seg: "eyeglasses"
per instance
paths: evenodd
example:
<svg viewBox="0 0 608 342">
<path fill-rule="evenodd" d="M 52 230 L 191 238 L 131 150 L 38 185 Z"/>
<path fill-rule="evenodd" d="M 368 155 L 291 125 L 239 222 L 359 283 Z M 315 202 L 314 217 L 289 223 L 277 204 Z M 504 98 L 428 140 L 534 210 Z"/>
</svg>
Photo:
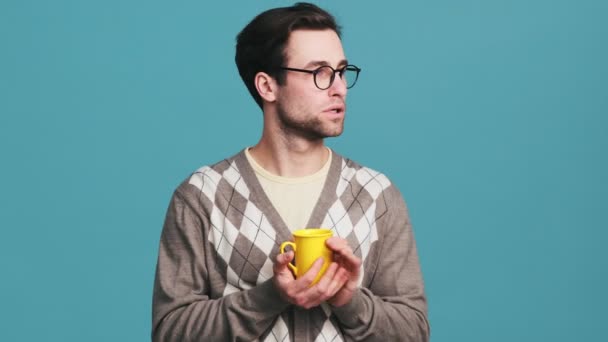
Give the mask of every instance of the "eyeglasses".
<svg viewBox="0 0 608 342">
<path fill-rule="evenodd" d="M 341 68 L 335 69 L 330 66 L 326 65 L 313 70 L 309 70 L 286 67 L 280 67 L 284 70 L 300 72 L 312 74 L 316 87 L 322 90 L 328 89 L 334 82 L 336 73 L 338 73 L 341 79 L 345 81 L 347 89 L 349 89 L 353 87 L 357 81 L 361 69 L 353 65 L 347 65 Z"/>
</svg>

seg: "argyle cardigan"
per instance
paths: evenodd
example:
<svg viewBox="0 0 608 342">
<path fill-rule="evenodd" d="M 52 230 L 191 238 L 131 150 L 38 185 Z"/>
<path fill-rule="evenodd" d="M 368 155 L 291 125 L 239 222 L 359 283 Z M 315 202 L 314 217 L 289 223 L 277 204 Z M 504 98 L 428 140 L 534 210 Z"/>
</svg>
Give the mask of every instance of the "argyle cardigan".
<svg viewBox="0 0 608 342">
<path fill-rule="evenodd" d="M 152 335 L 154 341 L 351 341 L 360 340 L 411 341 L 428 341 L 430 332 L 427 316 L 427 306 L 415 243 L 406 206 L 399 191 L 384 175 L 334 153 L 327 179 L 307 226 L 329 228 L 334 234 L 347 240 L 354 253 L 363 261 L 359 286 L 351 302 L 341 307 L 332 307 L 326 303 L 308 310 L 290 304 L 281 298 L 272 281 L 273 271 L 272 267 L 281 243 L 292 239 L 291 233 L 264 192 L 243 151 L 213 165 L 200 168 L 179 186 L 174 193 L 166 217 L 161 236 L 154 289 Z"/>
</svg>

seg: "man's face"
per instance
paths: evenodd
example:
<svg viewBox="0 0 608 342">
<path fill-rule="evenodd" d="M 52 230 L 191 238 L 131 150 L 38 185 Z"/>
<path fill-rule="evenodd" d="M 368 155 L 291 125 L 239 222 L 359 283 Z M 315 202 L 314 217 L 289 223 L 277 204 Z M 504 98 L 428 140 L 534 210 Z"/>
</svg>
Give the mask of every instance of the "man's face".
<svg viewBox="0 0 608 342">
<path fill-rule="evenodd" d="M 327 89 L 321 90 L 316 87 L 312 74 L 292 71 L 286 71 L 286 82 L 277 90 L 277 112 L 284 133 L 297 135 L 309 139 L 319 139 L 336 136 L 342 134 L 346 107 L 345 102 L 347 91 L 345 82 L 337 74 L 332 85 Z M 344 67 L 347 63 L 340 39 L 333 30 L 297 30 L 292 32 L 285 48 L 286 60 L 285 67 L 312 70 L 324 65 L 329 65 L 335 69 Z"/>
</svg>

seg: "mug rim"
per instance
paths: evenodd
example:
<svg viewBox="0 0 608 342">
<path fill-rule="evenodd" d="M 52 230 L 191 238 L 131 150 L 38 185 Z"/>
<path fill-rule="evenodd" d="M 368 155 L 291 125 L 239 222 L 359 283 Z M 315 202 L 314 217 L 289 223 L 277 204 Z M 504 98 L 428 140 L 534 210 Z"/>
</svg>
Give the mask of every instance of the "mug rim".
<svg viewBox="0 0 608 342">
<path fill-rule="evenodd" d="M 293 236 L 300 237 L 320 237 L 329 236 L 333 235 L 333 231 L 331 229 L 323 228 L 305 228 L 303 229 L 299 229 L 292 232 Z"/>
</svg>

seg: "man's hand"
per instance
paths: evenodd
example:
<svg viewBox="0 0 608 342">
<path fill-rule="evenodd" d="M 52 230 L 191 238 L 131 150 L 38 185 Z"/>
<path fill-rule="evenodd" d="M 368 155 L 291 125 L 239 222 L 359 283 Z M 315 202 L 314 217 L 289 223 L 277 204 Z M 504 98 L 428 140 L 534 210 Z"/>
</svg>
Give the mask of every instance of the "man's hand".
<svg viewBox="0 0 608 342">
<path fill-rule="evenodd" d="M 360 272 L 361 260 L 354 255 L 346 240 L 336 237 L 331 237 L 325 243 L 333 252 L 333 261 L 319 281 L 311 287 L 311 284 L 322 267 L 323 262 L 322 258 L 317 259 L 310 269 L 302 276 L 296 279 L 288 267 L 288 263 L 294 259 L 294 253 L 290 251 L 277 256 L 274 266 L 274 282 L 282 297 L 289 302 L 307 309 L 317 306 L 326 301 L 337 307 L 347 304 L 352 298 L 357 288 Z"/>
<path fill-rule="evenodd" d="M 322 267 L 323 263 L 323 258 L 317 259 L 306 273 L 297 279 L 294 276 L 288 267 L 288 263 L 292 261 L 294 257 L 293 251 L 289 251 L 285 253 L 277 255 L 276 261 L 273 268 L 274 274 L 274 282 L 281 296 L 289 302 L 298 306 L 308 309 L 315 307 L 335 296 L 349 279 L 348 273 L 346 269 L 338 266 L 338 263 L 332 262 L 327 269 L 325 273 L 315 285 L 311 286 L 311 284 Z"/>
<path fill-rule="evenodd" d="M 334 252 L 333 257 L 333 261 L 338 264 L 338 272 L 345 274 L 347 279 L 345 283 L 334 296 L 327 301 L 332 305 L 338 307 L 345 305 L 351 300 L 358 286 L 358 282 L 360 275 L 361 260 L 353 254 L 352 250 L 345 239 L 337 237 L 331 237 L 326 241 L 326 245 Z"/>
</svg>

